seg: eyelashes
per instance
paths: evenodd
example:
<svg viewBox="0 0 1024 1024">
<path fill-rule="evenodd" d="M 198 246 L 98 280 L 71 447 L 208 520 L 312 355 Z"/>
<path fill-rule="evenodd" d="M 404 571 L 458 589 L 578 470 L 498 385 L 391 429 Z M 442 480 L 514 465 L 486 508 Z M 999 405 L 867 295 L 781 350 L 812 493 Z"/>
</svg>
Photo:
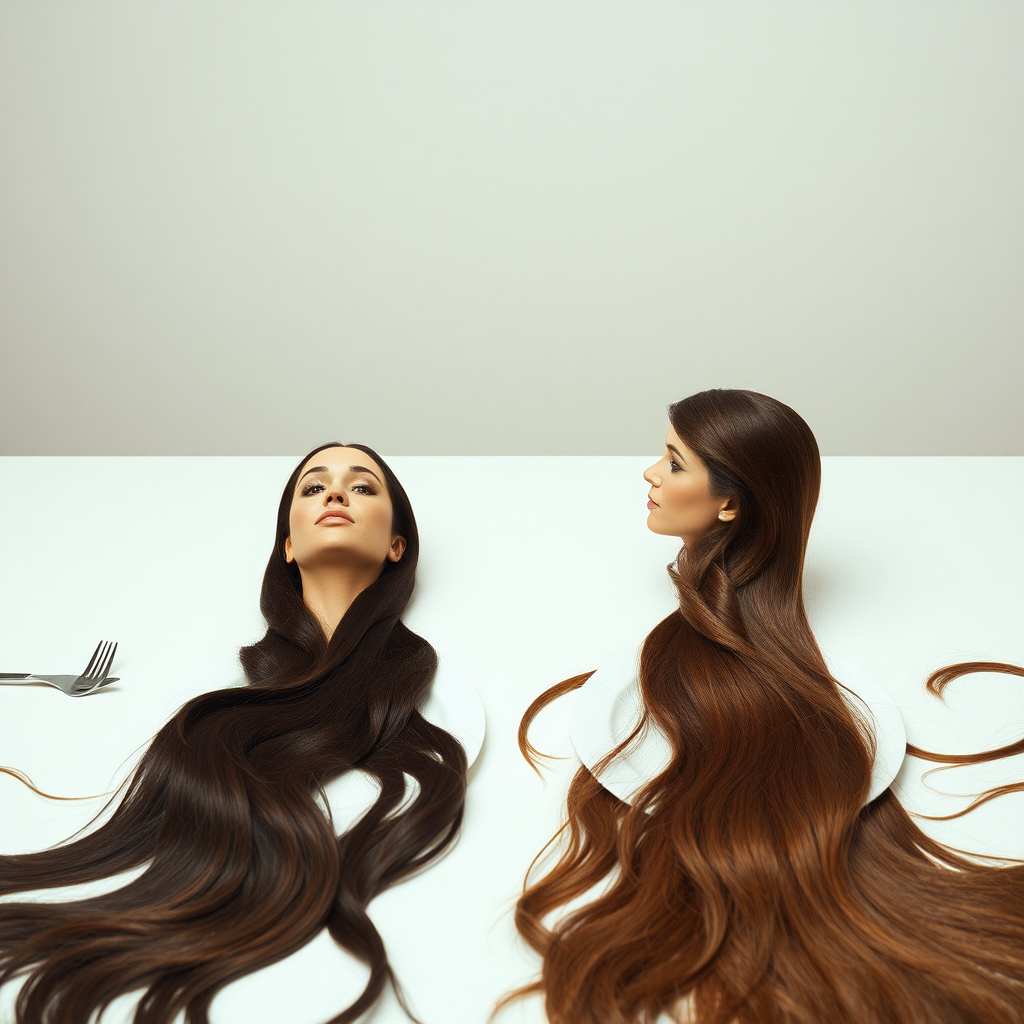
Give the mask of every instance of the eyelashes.
<svg viewBox="0 0 1024 1024">
<path fill-rule="evenodd" d="M 682 471 L 682 467 L 677 464 L 675 460 L 670 460 L 671 472 L 676 473 L 674 472 Z"/>
<path fill-rule="evenodd" d="M 324 490 L 324 485 L 319 482 L 313 482 L 305 486 L 300 493 L 304 497 L 317 493 Z M 357 484 L 350 488 L 352 491 L 369 495 L 376 495 L 377 491 L 370 484 Z"/>
</svg>

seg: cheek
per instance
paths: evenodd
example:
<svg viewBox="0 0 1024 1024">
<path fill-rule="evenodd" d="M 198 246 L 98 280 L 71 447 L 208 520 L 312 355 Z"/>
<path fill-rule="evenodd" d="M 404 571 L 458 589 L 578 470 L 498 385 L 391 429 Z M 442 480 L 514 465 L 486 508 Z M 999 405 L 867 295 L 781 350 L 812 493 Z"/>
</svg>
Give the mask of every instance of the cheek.
<svg viewBox="0 0 1024 1024">
<path fill-rule="evenodd" d="M 675 474 L 670 485 L 671 505 L 679 511 L 685 511 L 693 507 L 697 502 L 698 494 L 693 479 L 681 474 Z"/>
<path fill-rule="evenodd" d="M 379 537 L 386 545 L 390 545 L 391 537 L 392 511 L 389 507 L 378 507 L 373 509 L 369 516 L 367 523 L 375 537 Z"/>
</svg>

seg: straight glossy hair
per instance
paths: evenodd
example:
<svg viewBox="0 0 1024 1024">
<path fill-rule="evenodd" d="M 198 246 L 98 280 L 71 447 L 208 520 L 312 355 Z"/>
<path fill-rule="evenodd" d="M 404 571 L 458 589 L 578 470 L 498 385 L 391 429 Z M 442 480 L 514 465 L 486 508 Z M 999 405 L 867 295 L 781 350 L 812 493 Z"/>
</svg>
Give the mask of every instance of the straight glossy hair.
<svg viewBox="0 0 1024 1024">
<path fill-rule="evenodd" d="M 1024 1021 L 1024 865 L 980 864 L 932 840 L 917 827 L 889 789 L 867 806 L 873 750 L 824 662 L 805 615 L 801 589 L 804 555 L 819 488 L 820 460 L 812 431 L 794 411 L 767 396 L 743 390 L 711 390 L 670 406 L 671 426 L 707 466 L 712 494 L 736 499 L 738 515 L 718 523 L 669 567 L 680 605 L 645 638 L 639 663 L 645 722 L 655 724 L 672 743 L 672 763 L 629 804 L 619 801 L 582 767 L 571 782 L 560 855 L 551 870 L 526 888 L 515 913 L 519 931 L 543 959 L 541 980 L 509 997 L 542 992 L 550 1024 L 653 1024 L 661 1016 L 701 1024 L 1005 1024 Z M 544 705 L 584 683 L 589 673 L 562 682 L 539 697 L 523 717 L 519 744 L 529 760 L 538 756 L 526 737 L 530 723 Z M 958 675 L 979 670 L 1024 674 L 1024 669 L 1000 663 L 967 663 L 940 671 L 928 683 L 936 694 Z M 932 760 L 959 763 L 1020 753 L 1022 742 L 983 755 L 945 756 L 909 749 Z"/>
<path fill-rule="evenodd" d="M 371 968 L 361 997 L 331 1019 L 331 1024 L 352 1023 L 374 1003 L 393 976 L 381 937 L 367 914 L 367 904 L 380 892 L 432 862 L 454 842 L 462 820 L 467 760 L 459 742 L 419 714 L 437 665 L 434 649 L 400 621 L 414 588 L 419 543 L 410 500 L 392 471 L 372 449 L 353 443 L 381 466 L 394 509 L 393 530 L 408 542 L 400 562 L 385 562 L 381 576 L 357 597 L 330 639 L 303 602 L 300 571 L 283 557 L 292 498 L 300 469 L 318 451 L 343 445 L 335 441 L 310 451 L 289 477 L 280 500 L 274 546 L 264 574 L 260 604 L 268 626 L 265 637 L 240 652 L 249 685 L 216 690 L 191 700 L 159 731 L 130 778 L 110 820 L 82 838 L 41 853 L 0 857 L 0 894 L 83 883 L 147 865 L 139 877 L 110 894 L 66 903 L 0 903 L 0 985 L 27 971 L 16 1005 L 18 1024 L 88 1024 L 94 1014 L 124 992 L 140 991 L 135 1024 L 168 1024 L 183 1010 L 188 1024 L 207 1024 L 212 997 L 228 982 L 281 959 L 308 943 L 325 925 L 337 943 Z M 369 774 L 381 788 L 373 807 L 339 836 L 321 805 L 325 782 L 355 768 Z M 408 775 L 419 787 L 406 802 Z"/>
</svg>

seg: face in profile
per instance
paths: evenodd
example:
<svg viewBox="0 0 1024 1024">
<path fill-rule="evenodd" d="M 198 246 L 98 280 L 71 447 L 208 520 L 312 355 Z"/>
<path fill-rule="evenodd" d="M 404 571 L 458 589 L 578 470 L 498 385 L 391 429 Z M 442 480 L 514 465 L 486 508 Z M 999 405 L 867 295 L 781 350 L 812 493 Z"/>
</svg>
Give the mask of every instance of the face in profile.
<svg viewBox="0 0 1024 1024">
<path fill-rule="evenodd" d="M 286 561 L 296 563 L 302 571 L 331 567 L 343 567 L 364 571 L 369 568 L 381 568 L 387 560 L 399 562 L 405 549 L 406 539 L 393 533 L 393 505 L 385 483 L 385 473 L 370 456 L 356 448 L 330 447 L 315 453 L 302 467 L 294 489 L 289 516 L 289 534 L 284 546 Z"/>
<path fill-rule="evenodd" d="M 736 517 L 736 503 L 731 497 L 712 495 L 708 471 L 705 464 L 670 427 L 665 442 L 665 453 L 660 460 L 644 472 L 644 479 L 651 485 L 648 497 L 648 528 L 655 533 L 680 537 L 689 546 L 718 522 L 728 522 Z"/>
</svg>

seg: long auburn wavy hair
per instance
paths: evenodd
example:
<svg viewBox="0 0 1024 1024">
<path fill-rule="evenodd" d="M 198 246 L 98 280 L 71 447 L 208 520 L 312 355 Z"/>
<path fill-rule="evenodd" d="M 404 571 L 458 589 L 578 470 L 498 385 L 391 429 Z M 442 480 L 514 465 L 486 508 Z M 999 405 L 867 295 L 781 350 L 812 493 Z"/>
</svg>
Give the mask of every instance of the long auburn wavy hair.
<svg viewBox="0 0 1024 1024">
<path fill-rule="evenodd" d="M 37 854 L 0 856 L 0 894 L 87 882 L 148 865 L 135 880 L 106 895 L 64 903 L 0 902 L 0 984 L 28 972 L 15 1004 L 18 1024 L 86 1024 L 118 995 L 140 989 L 135 1024 L 168 1024 L 182 1010 L 188 1024 L 207 1024 L 210 1002 L 224 984 L 297 951 L 325 925 L 338 945 L 370 966 L 370 977 L 360 997 L 332 1018 L 330 1024 L 349 1024 L 368 1010 L 393 976 L 381 937 L 366 912 L 371 898 L 435 860 L 454 842 L 461 823 L 466 785 L 466 757 L 461 744 L 418 712 L 438 665 L 434 649 L 400 620 L 414 589 L 419 539 L 409 498 L 392 471 L 371 448 L 355 444 L 381 467 L 394 508 L 394 530 L 408 541 L 401 561 L 385 563 L 381 576 L 356 598 L 329 640 L 303 601 L 299 569 L 283 557 L 292 497 L 300 469 L 314 453 L 341 444 L 333 442 L 310 451 L 287 480 L 278 510 L 275 543 L 262 581 L 261 608 L 268 625 L 264 638 L 240 651 L 248 685 L 217 690 L 192 699 L 159 731 L 126 784 L 123 796 L 107 823 L 79 839 Z M 321 806 L 325 782 L 354 768 L 369 774 L 381 788 L 373 807 L 339 836 Z M 406 775 L 419 786 L 408 800 Z"/>
<path fill-rule="evenodd" d="M 542 992 L 550 1024 L 652 1024 L 663 1017 L 708 1024 L 994 1024 L 1024 1021 L 1024 865 L 977 862 L 932 840 L 919 829 L 889 789 L 866 807 L 873 751 L 826 666 L 807 621 L 802 598 L 803 560 L 821 478 L 818 449 L 809 427 L 791 408 L 763 395 L 743 390 L 711 390 L 684 399 L 668 409 L 673 429 L 707 466 L 712 494 L 735 497 L 739 512 L 731 522 L 719 522 L 669 567 L 680 605 L 646 637 L 639 660 L 644 722 L 656 723 L 673 745 L 672 763 L 628 805 L 609 793 L 585 767 L 578 770 L 570 786 L 559 858 L 545 875 L 527 887 L 516 908 L 516 925 L 543 960 L 541 979 L 507 998 Z M 520 749 L 537 764 L 526 732 L 540 708 L 585 682 L 590 673 L 561 682 L 530 706 L 520 728 Z M 1024 674 L 1024 668 L 1000 663 L 964 663 L 936 672 L 927 684 L 936 695 L 957 676 L 973 670 Z M 982 755 L 938 755 L 908 747 L 910 753 L 952 765 L 1024 752 L 1020 741 Z M 1002 786 L 981 800 L 1022 786 Z"/>
</svg>

